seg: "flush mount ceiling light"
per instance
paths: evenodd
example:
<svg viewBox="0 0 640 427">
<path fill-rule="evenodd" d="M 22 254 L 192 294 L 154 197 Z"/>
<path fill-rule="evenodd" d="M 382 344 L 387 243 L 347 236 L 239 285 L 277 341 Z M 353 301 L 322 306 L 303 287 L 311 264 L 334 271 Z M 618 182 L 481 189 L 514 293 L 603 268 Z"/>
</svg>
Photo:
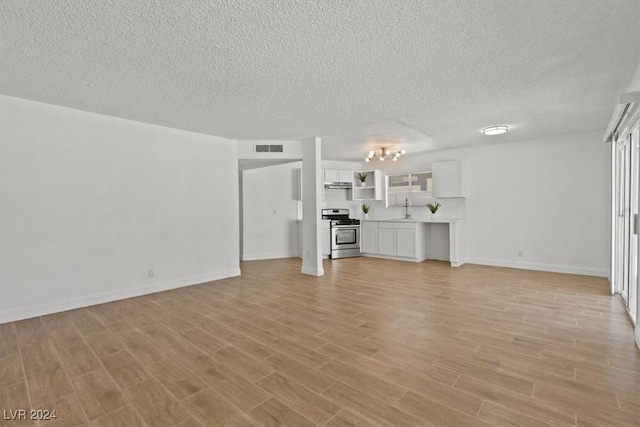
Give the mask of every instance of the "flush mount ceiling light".
<svg viewBox="0 0 640 427">
<path fill-rule="evenodd" d="M 509 127 L 505 125 L 495 125 L 497 126 L 492 126 L 482 129 L 482 133 L 485 135 L 497 135 L 505 133 L 509 130 Z"/>
<path fill-rule="evenodd" d="M 392 154 L 390 149 L 386 147 L 383 147 L 380 149 L 381 153 L 378 160 L 383 161 L 388 157 L 391 156 L 393 161 L 395 161 L 402 155 L 406 154 L 406 150 L 403 149 Z M 365 162 L 370 162 L 375 156 L 375 151 L 371 150 L 365 160 Z"/>
</svg>

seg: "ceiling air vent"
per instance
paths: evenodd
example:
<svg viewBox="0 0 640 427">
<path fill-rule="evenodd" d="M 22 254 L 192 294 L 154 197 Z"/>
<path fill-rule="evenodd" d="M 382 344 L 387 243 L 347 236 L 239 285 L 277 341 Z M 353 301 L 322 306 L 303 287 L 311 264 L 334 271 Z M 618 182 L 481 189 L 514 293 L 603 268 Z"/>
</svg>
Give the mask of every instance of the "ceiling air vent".
<svg viewBox="0 0 640 427">
<path fill-rule="evenodd" d="M 258 144 L 254 145 L 254 153 L 283 153 L 283 145 L 281 144 L 275 145 L 261 144 Z"/>
</svg>

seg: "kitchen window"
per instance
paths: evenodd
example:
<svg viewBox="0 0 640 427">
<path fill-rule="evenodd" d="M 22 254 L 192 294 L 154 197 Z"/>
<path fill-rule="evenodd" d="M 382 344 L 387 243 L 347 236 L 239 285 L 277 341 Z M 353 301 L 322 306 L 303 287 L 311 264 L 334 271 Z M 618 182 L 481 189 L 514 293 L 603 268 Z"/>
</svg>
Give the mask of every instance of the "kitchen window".
<svg viewBox="0 0 640 427">
<path fill-rule="evenodd" d="M 410 206 L 424 206 L 432 200 L 432 173 L 430 172 L 423 172 L 394 175 L 388 175 L 387 188 L 387 198 L 388 206 L 404 206 L 407 199 Z"/>
</svg>

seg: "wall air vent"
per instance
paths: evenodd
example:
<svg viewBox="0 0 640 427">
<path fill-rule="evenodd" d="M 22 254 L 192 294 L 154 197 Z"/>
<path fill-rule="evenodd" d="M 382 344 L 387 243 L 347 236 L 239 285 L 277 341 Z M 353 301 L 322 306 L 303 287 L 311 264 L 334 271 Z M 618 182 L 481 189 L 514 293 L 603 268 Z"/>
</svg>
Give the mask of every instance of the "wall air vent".
<svg viewBox="0 0 640 427">
<path fill-rule="evenodd" d="M 254 147 L 254 153 L 283 153 L 283 145 L 281 144 L 276 145 L 260 144 L 255 144 Z"/>
</svg>

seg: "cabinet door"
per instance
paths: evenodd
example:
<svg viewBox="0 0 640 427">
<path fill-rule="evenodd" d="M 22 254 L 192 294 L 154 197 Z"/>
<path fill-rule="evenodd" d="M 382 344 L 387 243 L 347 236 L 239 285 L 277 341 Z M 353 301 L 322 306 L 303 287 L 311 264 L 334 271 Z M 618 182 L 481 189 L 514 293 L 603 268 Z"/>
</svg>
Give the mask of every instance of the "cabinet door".
<svg viewBox="0 0 640 427">
<path fill-rule="evenodd" d="M 460 161 L 450 161 L 448 162 L 437 162 L 432 164 L 433 194 L 435 198 L 460 197 L 464 197 L 462 185 L 462 173 Z"/>
<path fill-rule="evenodd" d="M 322 230 L 322 252 L 323 256 L 327 256 L 330 255 L 331 249 L 331 231 L 329 227 L 323 227 Z"/>
<path fill-rule="evenodd" d="M 411 229 L 396 229 L 396 255 L 404 257 L 416 257 L 416 231 Z"/>
<path fill-rule="evenodd" d="M 361 230 L 361 252 L 365 253 L 378 254 L 378 228 L 367 228 L 363 227 Z"/>
<path fill-rule="evenodd" d="M 324 182 L 338 182 L 340 177 L 339 175 L 339 171 L 334 169 L 325 169 L 324 172 Z"/>
<path fill-rule="evenodd" d="M 380 228 L 378 233 L 379 239 L 378 238 L 379 250 L 378 254 L 396 256 L 396 230 L 388 228 Z"/>
<path fill-rule="evenodd" d="M 348 182 L 353 184 L 354 180 L 354 176 L 353 171 L 344 170 L 340 170 L 339 173 L 339 181 L 342 182 Z"/>
</svg>

